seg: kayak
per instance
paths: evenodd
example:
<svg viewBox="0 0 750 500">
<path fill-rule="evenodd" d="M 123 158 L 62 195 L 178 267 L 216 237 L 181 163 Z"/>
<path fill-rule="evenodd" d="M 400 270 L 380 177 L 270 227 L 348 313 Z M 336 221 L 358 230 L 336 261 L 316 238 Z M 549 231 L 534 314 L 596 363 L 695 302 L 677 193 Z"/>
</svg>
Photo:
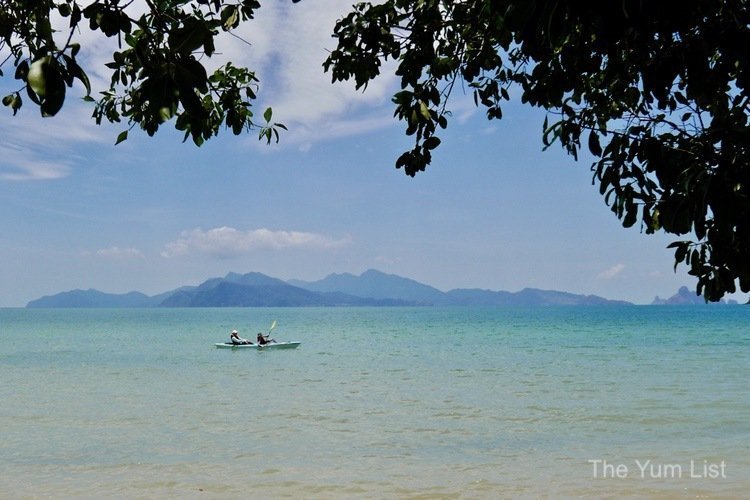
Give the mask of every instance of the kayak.
<svg viewBox="0 0 750 500">
<path fill-rule="evenodd" d="M 262 345 L 254 343 L 252 344 L 243 344 L 221 343 L 217 343 L 214 345 L 218 348 L 237 349 L 254 349 L 258 350 L 275 349 L 293 349 L 298 347 L 301 342 L 297 341 L 290 341 L 288 342 L 280 342 L 270 343 Z"/>
</svg>

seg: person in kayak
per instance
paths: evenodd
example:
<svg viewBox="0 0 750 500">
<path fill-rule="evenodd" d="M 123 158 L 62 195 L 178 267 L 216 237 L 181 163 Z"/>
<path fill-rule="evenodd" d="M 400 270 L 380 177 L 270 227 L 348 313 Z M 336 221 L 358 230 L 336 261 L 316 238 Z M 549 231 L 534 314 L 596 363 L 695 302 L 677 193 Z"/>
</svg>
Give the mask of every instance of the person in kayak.
<svg viewBox="0 0 750 500">
<path fill-rule="evenodd" d="M 266 335 L 265 336 L 261 333 L 257 333 L 257 342 L 259 345 L 263 345 L 268 344 L 273 342 L 277 342 L 273 339 L 269 339 L 268 337 L 270 336 Z"/>
<path fill-rule="evenodd" d="M 230 338 L 231 343 L 236 345 L 241 344 L 252 344 L 252 342 L 246 339 L 239 337 L 238 332 L 237 330 L 233 330 L 231 333 Z"/>
</svg>

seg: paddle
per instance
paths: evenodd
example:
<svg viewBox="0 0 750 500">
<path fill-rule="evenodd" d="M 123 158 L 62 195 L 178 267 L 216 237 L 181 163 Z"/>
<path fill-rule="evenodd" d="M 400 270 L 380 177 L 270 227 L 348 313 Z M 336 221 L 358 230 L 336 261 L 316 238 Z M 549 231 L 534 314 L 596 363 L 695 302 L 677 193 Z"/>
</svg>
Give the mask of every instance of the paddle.
<svg viewBox="0 0 750 500">
<path fill-rule="evenodd" d="M 272 330 L 276 327 L 277 322 L 278 321 L 274 320 L 267 334 L 263 336 L 266 340 L 268 342 L 277 342 L 273 339 L 269 339 L 270 334 Z"/>
</svg>

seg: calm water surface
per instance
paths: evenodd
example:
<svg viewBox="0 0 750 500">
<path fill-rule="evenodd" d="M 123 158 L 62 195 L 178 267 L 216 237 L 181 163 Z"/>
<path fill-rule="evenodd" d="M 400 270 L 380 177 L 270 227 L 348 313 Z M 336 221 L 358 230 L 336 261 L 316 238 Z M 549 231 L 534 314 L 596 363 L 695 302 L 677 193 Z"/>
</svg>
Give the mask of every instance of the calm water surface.
<svg viewBox="0 0 750 500">
<path fill-rule="evenodd" d="M 10 498 L 56 497 L 195 498 L 267 497 L 318 498 L 456 498 L 614 496 L 733 498 L 750 494 L 750 308 L 720 307 L 481 308 L 320 308 L 280 309 L 0 310 L 0 425 L 0 496 Z M 236 327 L 246 338 L 267 327 L 277 319 L 276 339 L 302 341 L 298 350 L 254 352 L 214 349 Z"/>
</svg>

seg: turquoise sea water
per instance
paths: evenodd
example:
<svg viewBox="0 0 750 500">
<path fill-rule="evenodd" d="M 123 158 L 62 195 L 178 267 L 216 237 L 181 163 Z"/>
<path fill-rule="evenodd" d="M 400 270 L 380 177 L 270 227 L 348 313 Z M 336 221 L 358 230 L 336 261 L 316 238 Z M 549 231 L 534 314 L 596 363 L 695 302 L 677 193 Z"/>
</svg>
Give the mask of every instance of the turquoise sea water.
<svg viewBox="0 0 750 500">
<path fill-rule="evenodd" d="M 750 309 L 746 307 L 633 307 L 583 308 L 322 308 L 276 309 L 0 310 L 0 497 L 7 498 L 53 497 L 58 498 L 459 498 L 609 496 L 736 498 L 750 493 Z M 233 351 L 214 348 L 235 327 L 246 338 L 267 327 L 277 319 L 276 339 L 302 341 L 300 348 L 289 351 Z"/>
</svg>

